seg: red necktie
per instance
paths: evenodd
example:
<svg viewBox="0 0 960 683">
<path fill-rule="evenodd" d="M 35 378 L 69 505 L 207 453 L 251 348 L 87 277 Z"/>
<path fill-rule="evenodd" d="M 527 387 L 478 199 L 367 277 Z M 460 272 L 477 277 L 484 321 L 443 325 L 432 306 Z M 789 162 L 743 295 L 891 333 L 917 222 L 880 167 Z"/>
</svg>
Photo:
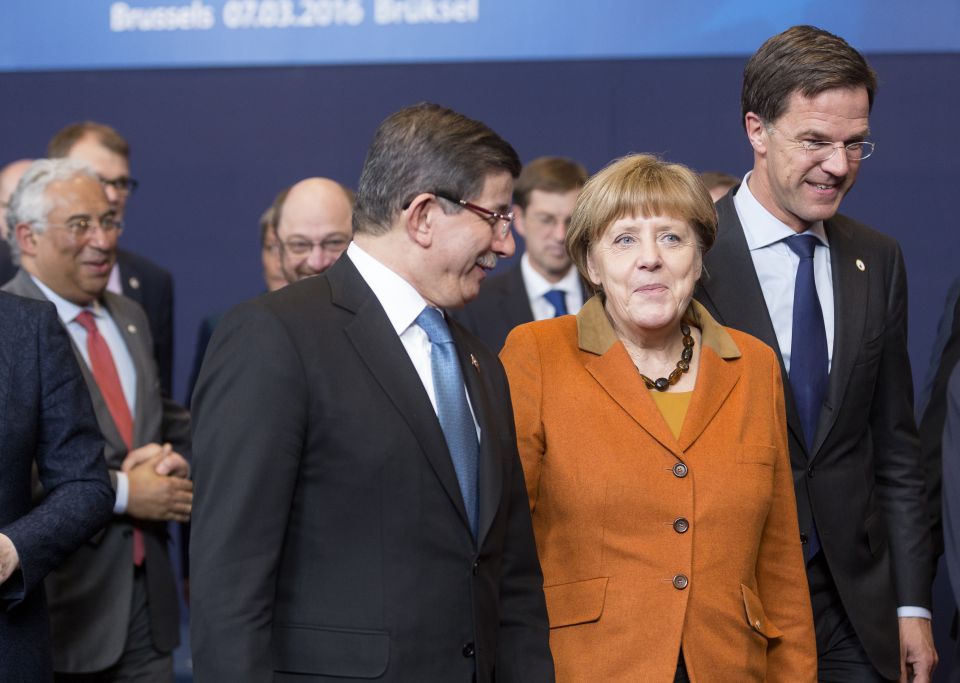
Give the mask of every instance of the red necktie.
<svg viewBox="0 0 960 683">
<path fill-rule="evenodd" d="M 133 447 L 133 420 L 122 387 L 118 372 L 112 355 L 108 345 L 98 330 L 93 313 L 88 310 L 83 310 L 76 317 L 76 321 L 87 331 L 87 350 L 93 375 L 116 427 L 128 450 Z M 145 547 L 142 531 L 134 524 L 133 533 L 133 563 L 138 566 L 142 565 L 145 555 Z"/>
</svg>

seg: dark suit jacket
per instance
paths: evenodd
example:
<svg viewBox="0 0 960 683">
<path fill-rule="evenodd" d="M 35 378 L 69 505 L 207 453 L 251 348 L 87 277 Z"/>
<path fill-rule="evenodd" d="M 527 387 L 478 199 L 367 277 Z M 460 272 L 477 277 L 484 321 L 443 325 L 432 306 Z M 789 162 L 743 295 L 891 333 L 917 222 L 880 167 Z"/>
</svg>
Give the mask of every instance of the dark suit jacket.
<svg viewBox="0 0 960 683">
<path fill-rule="evenodd" d="M 52 678 L 49 630 L 42 578 L 111 519 L 114 496 L 102 457 L 103 441 L 96 424 L 89 397 L 66 335 L 52 305 L 0 293 L 0 470 L 0 532 L 11 539 L 19 555 L 20 567 L 0 588 L 0 679 L 7 681 L 43 681 Z M 34 507 L 32 501 L 31 471 L 35 462 L 46 496 Z"/>
<path fill-rule="evenodd" d="M 153 353 L 158 369 L 162 392 L 165 397 L 172 397 L 174 325 L 173 313 L 174 297 L 172 277 L 169 272 L 146 258 L 122 249 L 118 249 L 117 258 L 121 278 L 123 295 L 135 300 L 146 312 L 152 337 Z"/>
<path fill-rule="evenodd" d="M 47 578 L 46 587 L 51 616 L 55 671 L 70 673 L 99 671 L 113 665 L 122 653 L 128 629 L 133 581 L 132 556 L 132 522 L 128 516 L 115 516 L 110 524 L 89 543 L 83 546 Z M 170 441 L 176 451 L 189 458 L 189 417 L 185 410 L 161 395 L 147 319 L 140 306 L 126 298 L 105 291 L 101 300 L 116 322 L 131 354 L 137 374 L 137 394 L 134 418 L 134 446 Z M 176 586 L 167 547 L 168 535 L 166 523 L 145 523 L 141 524 L 146 544 L 146 572 L 151 634 L 155 647 L 162 652 L 172 651 L 180 641 Z M 106 441 L 104 455 L 108 469 L 114 472 L 119 469 L 128 451 L 112 419 L 94 378 L 78 350 L 73 348 L 87 386 L 100 429 Z M 22 269 L 4 290 L 34 299 L 44 299 L 43 293 Z"/>
<path fill-rule="evenodd" d="M 195 493 L 191 549 L 192 646 L 196 681 L 328 681 L 358 678 L 403 682 L 493 681 L 515 681 L 534 682 L 554 680 L 540 568 L 536 555 L 505 376 L 497 358 L 453 321 L 450 325 L 481 432 L 479 479 L 479 547 L 472 537 L 452 462 L 438 421 L 422 383 L 381 305 L 346 255 L 324 273 L 236 307 L 216 327 L 194 395 Z"/>
<path fill-rule="evenodd" d="M 468 330 L 483 341 L 489 349 L 497 353 L 502 349 L 507 336 L 512 329 L 524 323 L 532 322 L 534 318 L 519 264 L 505 272 L 497 275 L 482 284 L 477 298 L 459 311 L 451 311 L 452 315 Z M 591 297 L 583 283 L 581 283 L 584 303 Z"/>
<path fill-rule="evenodd" d="M 903 257 L 895 240 L 840 215 L 824 223 L 829 242 L 836 315 L 834 349 L 828 388 L 813 449 L 807 453 L 791 391 L 785 391 L 790 445 L 801 533 L 809 533 L 814 518 L 825 555 L 845 609 L 875 667 L 886 677 L 899 677 L 898 625 L 895 612 L 898 605 L 931 606 L 930 538 L 924 498 L 924 477 L 912 407 L 912 380 L 906 346 L 907 296 Z M 705 258 L 705 273 L 696 296 L 722 324 L 748 332 L 780 351 L 733 201 L 732 192 L 717 203 L 720 224 L 717 242 Z M 784 387 L 790 386 L 784 371 Z"/>
<path fill-rule="evenodd" d="M 960 605 L 960 365 L 950 375 L 945 397 L 946 415 L 942 443 L 942 469 L 943 489 L 942 506 L 944 551 L 949 577 L 956 603 Z"/>
<path fill-rule="evenodd" d="M 18 269 L 12 260 L 11 250 L 9 244 L 6 240 L 0 240 L 0 285 L 4 284 L 14 277 Z"/>
<path fill-rule="evenodd" d="M 946 304 L 939 323 L 933 351 L 918 405 L 920 444 L 926 471 L 928 505 L 934 549 L 933 561 L 935 567 L 938 559 L 944 550 L 943 528 L 941 522 L 941 447 L 947 410 L 947 385 L 953 371 L 960 361 L 960 277 L 953 282 L 948 292 Z"/>
</svg>

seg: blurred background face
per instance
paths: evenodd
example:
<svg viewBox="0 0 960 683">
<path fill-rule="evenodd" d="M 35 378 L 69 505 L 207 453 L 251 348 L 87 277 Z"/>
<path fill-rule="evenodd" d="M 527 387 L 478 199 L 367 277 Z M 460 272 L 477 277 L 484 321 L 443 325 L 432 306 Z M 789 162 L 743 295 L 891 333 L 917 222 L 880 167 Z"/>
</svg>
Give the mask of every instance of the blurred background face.
<svg viewBox="0 0 960 683">
<path fill-rule="evenodd" d="M 51 183 L 45 194 L 51 201 L 51 208 L 47 215 L 47 226 L 42 232 L 32 231 L 20 241 L 22 252 L 30 257 L 25 264 L 29 270 L 61 297 L 79 305 L 85 305 L 99 298 L 106 286 L 116 258 L 116 247 L 119 230 L 103 230 L 103 222 L 116 219 L 100 183 L 90 176 L 76 176 L 66 181 Z M 70 227 L 85 224 L 89 226 L 83 234 L 75 234 Z"/>
<path fill-rule="evenodd" d="M 264 239 L 261 252 L 264 281 L 268 291 L 275 291 L 283 287 L 288 283 L 282 270 L 279 241 L 274 231 L 270 229 L 264 233 Z"/>
<path fill-rule="evenodd" d="M 7 211 L 10 199 L 20 179 L 33 160 L 24 159 L 9 164 L 0 171 L 0 238 L 6 239 L 8 234 L 8 228 L 6 222 Z"/>
<path fill-rule="evenodd" d="M 701 256 L 694 230 L 686 220 L 663 216 L 630 216 L 619 219 L 610 225 L 590 250 L 588 257 L 588 273 L 592 283 L 601 286 L 606 297 L 605 306 L 616 330 L 624 335 L 664 329 L 678 324 L 689 303 L 701 271 Z"/>
<path fill-rule="evenodd" d="M 352 207 L 341 187 L 329 180 L 314 178 L 299 182 L 291 188 L 283 205 L 277 230 L 280 243 L 281 270 L 286 280 L 290 283 L 322 273 L 334 263 L 346 249 L 352 238 Z"/>
<path fill-rule="evenodd" d="M 77 159 L 89 164 L 103 181 L 129 180 L 130 176 L 129 164 L 124 157 L 104 147 L 94 135 L 88 134 L 81 138 L 69 151 L 66 158 Z M 111 207 L 115 210 L 117 219 L 122 221 L 129 191 L 119 189 L 113 185 L 104 183 L 104 190 Z"/>
<path fill-rule="evenodd" d="M 536 190 L 531 191 L 526 209 L 515 206 L 516 217 L 514 224 L 517 231 L 525 240 L 530 263 L 536 272 L 550 282 L 557 282 L 568 273 L 572 263 L 563 244 L 579 191 L 575 189 L 564 193 L 553 193 Z"/>
</svg>

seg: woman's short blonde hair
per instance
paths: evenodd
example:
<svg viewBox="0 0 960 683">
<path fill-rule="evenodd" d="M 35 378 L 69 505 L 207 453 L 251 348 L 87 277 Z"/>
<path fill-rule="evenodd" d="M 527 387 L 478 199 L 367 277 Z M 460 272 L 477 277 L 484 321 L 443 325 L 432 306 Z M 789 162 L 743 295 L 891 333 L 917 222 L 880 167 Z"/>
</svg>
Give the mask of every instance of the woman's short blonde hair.
<svg viewBox="0 0 960 683">
<path fill-rule="evenodd" d="M 587 259 L 591 246 L 598 241 L 612 223 L 626 216 L 666 216 L 689 222 L 695 233 L 702 254 L 708 251 L 715 241 L 717 232 L 717 214 L 709 193 L 697 174 L 681 164 L 665 162 L 651 155 L 633 154 L 613 161 L 589 179 L 579 195 L 566 236 L 565 245 L 582 278 L 588 282 Z"/>
</svg>

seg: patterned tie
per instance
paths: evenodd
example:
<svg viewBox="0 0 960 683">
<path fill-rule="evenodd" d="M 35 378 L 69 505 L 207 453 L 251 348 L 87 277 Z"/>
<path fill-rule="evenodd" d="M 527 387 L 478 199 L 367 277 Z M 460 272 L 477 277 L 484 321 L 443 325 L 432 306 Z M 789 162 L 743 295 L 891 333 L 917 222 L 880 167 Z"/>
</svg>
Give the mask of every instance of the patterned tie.
<svg viewBox="0 0 960 683">
<path fill-rule="evenodd" d="M 814 234 L 802 233 L 787 238 L 784 243 L 800 257 L 795 283 L 790 366 L 789 378 L 804 434 L 808 457 L 812 457 L 819 417 L 828 385 L 828 350 L 824 322 L 814 276 L 814 253 L 819 240 Z M 813 557 L 821 547 L 816 527 L 812 525 L 807 550 L 808 558 Z"/>
<path fill-rule="evenodd" d="M 555 290 L 550 290 L 543 295 L 546 300 L 552 305 L 555 311 L 554 317 L 559 317 L 568 313 L 565 300 L 565 292 L 562 290 Z"/>
<path fill-rule="evenodd" d="M 128 450 L 132 448 L 133 440 L 133 420 L 122 387 L 113 357 L 108 345 L 99 332 L 93 313 L 88 310 L 83 310 L 74 318 L 87 332 L 87 349 L 93 375 L 106 404 L 108 410 L 122 439 Z M 142 565 L 145 557 L 145 547 L 142 531 L 134 525 L 133 534 L 133 563 L 138 566 Z"/>
<path fill-rule="evenodd" d="M 479 448 L 475 424 L 467 401 L 463 379 L 455 345 L 440 310 L 427 306 L 414 321 L 427 335 L 431 343 L 431 367 L 439 420 L 456 473 L 473 536 L 477 536 L 478 498 L 478 470 Z"/>
</svg>

